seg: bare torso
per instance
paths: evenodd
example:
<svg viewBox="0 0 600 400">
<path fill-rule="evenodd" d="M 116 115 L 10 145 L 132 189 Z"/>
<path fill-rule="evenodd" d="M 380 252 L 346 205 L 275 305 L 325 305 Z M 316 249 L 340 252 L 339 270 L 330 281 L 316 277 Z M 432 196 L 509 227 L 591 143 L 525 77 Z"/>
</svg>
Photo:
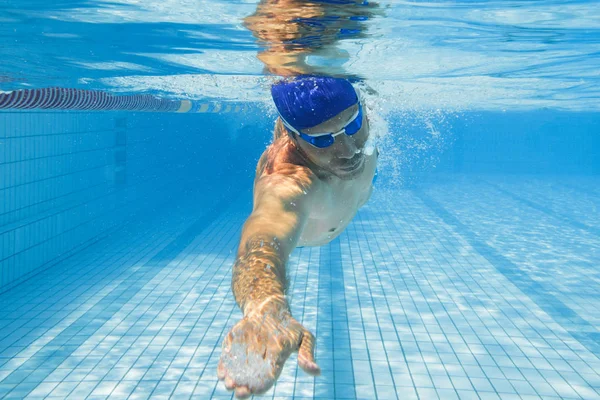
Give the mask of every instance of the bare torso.
<svg viewBox="0 0 600 400">
<path fill-rule="evenodd" d="M 311 187 L 317 192 L 309 194 L 312 200 L 306 223 L 301 232 L 297 246 L 319 246 L 327 243 L 336 238 L 345 229 L 357 212 L 359 208 L 367 202 L 372 192 L 372 184 L 376 169 L 378 152 L 365 156 L 364 167 L 351 179 L 341 179 L 330 173 L 315 173 L 314 175 L 319 182 Z M 260 178 L 263 174 L 277 173 L 279 166 L 292 164 L 303 167 L 311 168 L 293 145 L 286 139 L 279 139 L 287 144 L 273 143 L 265 152 L 258 164 L 256 179 Z"/>
<path fill-rule="evenodd" d="M 326 178 L 320 186 L 320 193 L 316 196 L 317 200 L 310 213 L 306 225 L 302 231 L 298 246 L 319 246 L 327 243 L 336 238 L 346 227 L 355 215 L 359 208 L 367 202 L 372 192 L 372 183 L 376 168 L 377 154 L 375 153 L 366 157 L 364 169 L 354 178 L 350 180 L 343 180 L 333 176 Z"/>
</svg>

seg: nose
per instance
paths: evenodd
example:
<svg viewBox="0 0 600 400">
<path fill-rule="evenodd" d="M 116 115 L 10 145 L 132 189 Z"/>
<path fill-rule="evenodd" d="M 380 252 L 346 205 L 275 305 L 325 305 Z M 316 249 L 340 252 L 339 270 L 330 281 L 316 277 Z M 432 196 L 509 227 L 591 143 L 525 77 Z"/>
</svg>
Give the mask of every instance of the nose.
<svg viewBox="0 0 600 400">
<path fill-rule="evenodd" d="M 354 157 L 357 153 L 359 149 L 353 137 L 349 136 L 345 134 L 342 134 L 336 137 L 336 141 L 340 140 L 339 141 L 338 156 L 344 159 L 350 159 Z"/>
</svg>

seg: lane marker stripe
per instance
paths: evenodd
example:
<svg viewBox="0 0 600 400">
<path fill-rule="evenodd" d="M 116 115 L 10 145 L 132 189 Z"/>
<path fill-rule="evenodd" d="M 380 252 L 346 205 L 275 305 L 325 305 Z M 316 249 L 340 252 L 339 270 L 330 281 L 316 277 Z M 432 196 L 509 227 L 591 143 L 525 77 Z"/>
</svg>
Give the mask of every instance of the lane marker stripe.
<svg viewBox="0 0 600 400">
<path fill-rule="evenodd" d="M 237 113 L 246 110 L 246 107 L 233 104 L 225 104 L 221 102 L 201 102 L 190 100 L 169 99 L 147 94 L 125 95 L 115 95 L 105 92 L 94 90 L 85 90 L 69 88 L 54 88 L 28 89 L 17 90 L 10 92 L 0 93 L 0 110 L 25 109 L 42 109 L 79 110 L 110 111 L 108 110 L 190 113 Z"/>
</svg>

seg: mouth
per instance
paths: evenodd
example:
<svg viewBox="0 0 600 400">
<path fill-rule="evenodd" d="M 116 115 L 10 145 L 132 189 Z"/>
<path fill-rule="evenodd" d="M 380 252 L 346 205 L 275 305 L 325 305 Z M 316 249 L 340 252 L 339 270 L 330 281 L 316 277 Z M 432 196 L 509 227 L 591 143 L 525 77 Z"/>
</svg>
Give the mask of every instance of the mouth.
<svg viewBox="0 0 600 400">
<path fill-rule="evenodd" d="M 345 172 L 352 172 L 361 168 L 363 163 L 364 163 L 365 158 L 363 154 L 357 154 L 357 155 L 340 166 L 339 169 Z"/>
</svg>

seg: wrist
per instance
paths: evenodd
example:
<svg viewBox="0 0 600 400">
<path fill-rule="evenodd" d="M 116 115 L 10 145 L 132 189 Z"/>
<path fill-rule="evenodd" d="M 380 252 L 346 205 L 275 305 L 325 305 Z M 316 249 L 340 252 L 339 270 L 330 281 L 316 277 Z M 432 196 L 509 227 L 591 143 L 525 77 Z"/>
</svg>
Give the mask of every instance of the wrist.
<svg viewBox="0 0 600 400">
<path fill-rule="evenodd" d="M 282 311 L 289 311 L 289 307 L 287 302 L 286 295 L 271 295 L 263 298 L 250 300 L 245 303 L 242 309 L 244 317 L 250 317 L 258 315 L 263 315 L 267 313 L 279 313 Z"/>
</svg>

